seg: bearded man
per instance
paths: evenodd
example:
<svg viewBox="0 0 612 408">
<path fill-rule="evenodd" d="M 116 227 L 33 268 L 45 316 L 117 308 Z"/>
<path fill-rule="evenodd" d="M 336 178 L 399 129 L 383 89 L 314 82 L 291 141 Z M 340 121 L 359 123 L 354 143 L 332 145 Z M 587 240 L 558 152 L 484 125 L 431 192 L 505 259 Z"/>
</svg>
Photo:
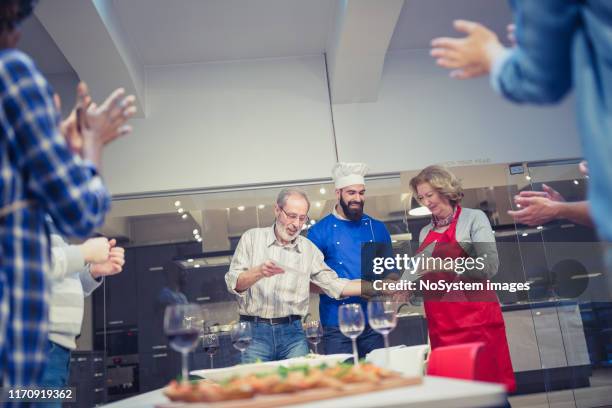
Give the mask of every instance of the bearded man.
<svg viewBox="0 0 612 408">
<path fill-rule="evenodd" d="M 364 213 L 365 195 L 365 176 L 368 167 L 362 163 L 337 163 L 332 169 L 337 203 L 333 211 L 310 228 L 308 238 L 324 253 L 324 261 L 342 278 L 351 279 L 366 278 L 369 265 L 362 265 L 362 260 L 372 259 L 372 254 L 367 252 L 378 251 L 377 256 L 392 257 L 391 238 L 384 224 Z M 357 339 L 359 357 L 362 358 L 371 351 L 384 346 L 383 338 L 367 324 L 366 299 L 357 297 L 338 300 L 321 293 L 319 306 L 320 320 L 324 327 L 323 344 L 326 354 L 352 353 L 351 339 L 343 335 L 339 329 L 338 318 L 338 309 L 341 304 L 358 303 L 362 305 L 366 319 L 365 330 Z M 364 295 L 367 278 L 364 283 Z"/>
<path fill-rule="evenodd" d="M 233 256 L 229 271 L 225 275 L 226 284 L 229 291 L 237 296 L 240 320 L 250 322 L 252 327 L 252 341 L 243 354 L 243 363 L 279 360 L 303 356 L 309 352 L 301 320 L 308 312 L 310 282 L 321 288 L 330 297 L 336 299 L 345 296 L 358 296 L 361 292 L 361 280 L 340 279 L 337 274 L 325 264 L 322 252 L 308 239 L 300 235 L 302 228 L 307 222 L 310 203 L 306 194 L 299 189 L 287 188 L 279 193 L 275 207 L 276 220 L 273 226 L 248 230 L 242 235 Z"/>
</svg>

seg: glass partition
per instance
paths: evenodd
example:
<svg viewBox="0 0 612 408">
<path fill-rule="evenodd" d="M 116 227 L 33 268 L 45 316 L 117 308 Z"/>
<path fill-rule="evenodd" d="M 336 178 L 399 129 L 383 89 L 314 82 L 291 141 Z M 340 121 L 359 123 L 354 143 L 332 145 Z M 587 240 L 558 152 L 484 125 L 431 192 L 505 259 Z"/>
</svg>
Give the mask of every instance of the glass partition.
<svg viewBox="0 0 612 408">
<path fill-rule="evenodd" d="M 612 327 L 609 314 L 611 296 L 603 262 L 603 253 L 594 229 L 567 218 L 559 218 L 530 228 L 519 224 L 516 228 L 525 231 L 518 236 L 520 242 L 541 246 L 540 252 L 543 259 L 540 269 L 543 273 L 539 287 L 547 293 L 538 300 L 531 299 L 531 309 L 543 371 L 547 402 L 552 406 L 563 402 L 568 406 L 586 407 L 603 406 L 609 403 L 609 394 L 612 384 L 608 353 L 611 342 L 609 331 Z M 571 203 L 586 200 L 588 176 L 579 172 L 579 160 L 525 163 L 527 184 L 522 190 L 529 191 L 546 191 L 550 200 Z"/>
</svg>

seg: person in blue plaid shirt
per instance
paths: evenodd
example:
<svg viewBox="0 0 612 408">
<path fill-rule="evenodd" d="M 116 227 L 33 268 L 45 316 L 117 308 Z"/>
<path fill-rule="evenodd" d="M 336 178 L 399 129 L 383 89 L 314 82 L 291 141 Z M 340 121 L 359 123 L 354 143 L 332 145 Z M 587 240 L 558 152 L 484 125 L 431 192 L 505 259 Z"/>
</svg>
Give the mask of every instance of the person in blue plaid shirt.
<svg viewBox="0 0 612 408">
<path fill-rule="evenodd" d="M 36 385 L 40 381 L 46 359 L 48 327 L 48 291 L 46 277 L 50 267 L 49 231 L 46 226 L 45 214 L 49 214 L 60 232 L 67 236 L 86 237 L 102 223 L 110 205 L 110 197 L 96 171 L 107 136 L 81 130 L 87 123 L 73 115 L 61 124 L 51 88 L 27 55 L 13 48 L 19 37 L 17 25 L 32 12 L 34 0 L 0 0 L 0 140 L 0 367 L 3 387 Z M 65 138 L 74 140 L 80 136 L 82 160 L 70 150 Z M 88 116 L 87 110 L 81 110 L 81 117 Z M 82 94 L 80 100 L 84 101 L 89 97 Z M 93 121 L 100 121 L 100 117 L 92 117 Z"/>
</svg>

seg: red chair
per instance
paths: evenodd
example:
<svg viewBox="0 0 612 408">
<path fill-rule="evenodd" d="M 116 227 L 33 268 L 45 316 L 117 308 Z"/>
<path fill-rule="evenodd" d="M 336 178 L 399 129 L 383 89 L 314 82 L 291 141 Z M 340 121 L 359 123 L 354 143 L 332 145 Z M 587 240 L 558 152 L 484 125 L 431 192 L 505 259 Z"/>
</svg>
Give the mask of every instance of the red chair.
<svg viewBox="0 0 612 408">
<path fill-rule="evenodd" d="M 439 347 L 431 351 L 428 363 L 427 375 L 446 377 L 469 380 L 479 380 L 478 369 L 479 365 L 479 354 L 484 344 L 479 342 L 477 343 L 468 343 L 451 346 Z"/>
</svg>

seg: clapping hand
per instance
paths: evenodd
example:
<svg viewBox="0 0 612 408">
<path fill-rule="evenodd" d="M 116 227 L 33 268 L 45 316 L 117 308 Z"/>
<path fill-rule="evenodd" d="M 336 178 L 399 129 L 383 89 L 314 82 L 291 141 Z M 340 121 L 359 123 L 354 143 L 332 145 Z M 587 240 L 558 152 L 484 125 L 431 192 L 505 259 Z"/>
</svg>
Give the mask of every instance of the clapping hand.
<svg viewBox="0 0 612 408">
<path fill-rule="evenodd" d="M 523 191 L 514 197 L 515 204 L 522 209 L 514 211 L 508 211 L 508 214 L 513 217 L 516 222 L 532 226 L 544 224 L 553 220 L 558 217 L 559 211 L 556 203 L 561 202 L 565 202 L 565 198 L 557 191 L 548 185 L 542 184 L 543 191 Z"/>
<path fill-rule="evenodd" d="M 116 240 L 112 238 L 109 242 L 110 248 L 108 258 L 103 262 L 90 264 L 90 273 L 95 278 L 106 276 L 114 275 L 121 272 L 122 268 L 125 263 L 125 252 L 124 248 L 116 246 Z"/>
<path fill-rule="evenodd" d="M 432 40 L 430 55 L 435 58 L 438 65 L 452 70 L 450 74 L 452 78 L 461 79 L 468 79 L 488 74 L 492 68 L 493 62 L 497 56 L 503 52 L 504 48 L 496 34 L 485 26 L 479 23 L 465 20 L 455 20 L 454 27 L 457 31 L 468 34 L 462 38 L 439 37 Z"/>
<path fill-rule="evenodd" d="M 77 87 L 77 101 L 76 106 L 67 118 L 60 124 L 60 129 L 72 151 L 92 161 L 99 166 L 102 147 L 119 137 L 130 133 L 133 129 L 125 123 L 137 112 L 134 95 L 125 96 L 125 90 L 121 88 L 116 90 L 99 106 L 92 101 L 86 84 L 82 81 Z M 60 110 L 61 102 L 59 96 L 55 95 L 54 99 L 57 109 Z"/>
</svg>

